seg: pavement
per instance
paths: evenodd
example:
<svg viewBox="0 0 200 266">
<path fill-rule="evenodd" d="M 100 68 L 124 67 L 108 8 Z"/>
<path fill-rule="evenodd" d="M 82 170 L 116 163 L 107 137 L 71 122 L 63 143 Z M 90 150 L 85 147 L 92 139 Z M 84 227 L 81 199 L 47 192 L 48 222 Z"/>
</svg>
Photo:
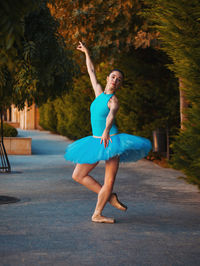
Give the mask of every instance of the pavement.
<svg viewBox="0 0 200 266">
<path fill-rule="evenodd" d="M 118 193 L 119 199 L 128 206 L 128 210 L 124 213 L 107 204 L 104 210 L 104 215 L 115 218 L 117 222 L 113 224 L 99 224 L 91 222 L 91 216 L 94 210 L 97 196 L 71 179 L 74 165 L 63 158 L 66 146 L 71 142 L 66 138 L 43 131 L 20 131 L 20 136 L 32 136 L 32 156 L 9 156 L 12 170 L 11 174 L 0 174 L 0 194 L 20 198 L 18 203 L 0 205 L 0 266 L 36 266 L 40 265 L 57 266 L 108 266 L 151 266 L 174 266 L 178 265 L 193 266 L 200 266 L 200 194 L 197 186 L 186 183 L 181 177 L 185 176 L 180 172 L 169 168 L 163 168 L 149 161 L 141 160 L 135 163 L 121 164 L 115 184 L 114 191 Z M 99 182 L 103 182 L 104 172 L 104 163 L 102 162 L 93 170 L 92 174 Z"/>
</svg>

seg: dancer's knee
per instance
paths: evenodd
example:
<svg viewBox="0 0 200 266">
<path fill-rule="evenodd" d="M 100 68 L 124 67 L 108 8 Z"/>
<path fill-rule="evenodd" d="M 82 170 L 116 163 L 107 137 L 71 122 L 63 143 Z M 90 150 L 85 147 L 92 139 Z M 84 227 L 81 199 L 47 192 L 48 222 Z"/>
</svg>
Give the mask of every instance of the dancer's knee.
<svg viewBox="0 0 200 266">
<path fill-rule="evenodd" d="M 72 179 L 77 182 L 80 183 L 82 179 L 82 177 L 75 172 L 72 174 Z"/>
</svg>

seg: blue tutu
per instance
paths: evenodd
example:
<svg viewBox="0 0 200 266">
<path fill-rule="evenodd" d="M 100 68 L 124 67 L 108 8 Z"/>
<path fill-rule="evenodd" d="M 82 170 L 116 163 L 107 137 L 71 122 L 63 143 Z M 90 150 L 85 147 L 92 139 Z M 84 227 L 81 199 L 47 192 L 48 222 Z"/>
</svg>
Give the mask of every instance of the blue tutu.
<svg viewBox="0 0 200 266">
<path fill-rule="evenodd" d="M 67 147 L 65 155 L 64 154 L 65 159 L 76 163 L 85 164 L 83 163 L 92 164 L 102 160 L 108 160 L 113 157 L 118 156 L 120 157 L 120 162 L 134 162 L 138 160 L 147 156 L 152 147 L 151 143 L 148 139 L 141 137 L 123 133 L 111 136 L 112 143 L 110 140 L 108 147 L 105 148 L 103 143 L 100 144 L 101 139 L 92 136 L 88 136 L 78 140 L 74 142 Z"/>
</svg>

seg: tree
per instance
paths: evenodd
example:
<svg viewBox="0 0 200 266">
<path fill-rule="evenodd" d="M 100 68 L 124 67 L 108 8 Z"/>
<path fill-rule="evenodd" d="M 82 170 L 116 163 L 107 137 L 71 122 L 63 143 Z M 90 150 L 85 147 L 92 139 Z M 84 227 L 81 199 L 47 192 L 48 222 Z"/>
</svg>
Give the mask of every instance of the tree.
<svg viewBox="0 0 200 266">
<path fill-rule="evenodd" d="M 104 0 L 93 1 L 86 1 L 88 0 L 78 1 L 56 0 L 50 7 L 52 13 L 60 22 L 60 26 L 59 31 L 64 38 L 67 44 L 73 47 L 81 40 L 86 42 L 88 47 L 92 48 L 94 54 L 97 60 L 97 56 L 101 55 L 105 59 L 100 58 L 99 62 L 104 60 L 110 55 L 110 51 L 112 51 L 112 55 L 123 51 L 127 51 L 134 45 L 135 37 L 139 27 L 144 24 L 144 20 L 141 16 L 137 15 L 143 6 L 143 1 L 137 0 L 125 0 L 123 1 L 117 0 L 102 1 Z"/>
<path fill-rule="evenodd" d="M 71 58 L 71 53 L 66 50 L 63 39 L 59 35 L 57 31 L 59 24 L 51 15 L 47 6 L 47 1 L 38 0 L 36 7 L 34 1 L 27 4 L 28 8 L 20 7 L 27 1 L 23 0 L 18 2 L 9 0 L 11 1 L 1 3 L 5 14 L 1 23 L 2 31 L 0 47 L 1 49 L 0 53 L 2 57 L 0 68 L 0 75 L 1 111 L 13 102 L 18 108 L 23 108 L 25 103 L 31 104 L 33 101 L 40 105 L 48 99 L 57 97 L 72 87 L 72 78 L 74 73 L 73 68 L 74 64 Z M 3 143 L 3 132 L 2 134 L 2 145 Z M 8 35 L 6 29 L 10 31 Z M 12 6 L 13 10 L 9 13 Z"/>
<path fill-rule="evenodd" d="M 50 97 L 54 98 L 60 95 L 72 85 L 72 78 L 74 73 L 73 69 L 74 65 L 71 52 L 66 49 L 63 39 L 58 33 L 58 28 L 59 24 L 51 15 L 47 6 L 47 0 L 29 1 L 26 6 L 26 0 L 10 1 L 6 2 L 1 2 L 2 8 L 1 12 L 3 18 L 0 25 L 2 34 L 1 33 L 0 53 L 1 57 L 0 64 L 2 68 L 1 73 L 1 85 L 5 84 L 5 76 L 2 75 L 3 71 L 10 71 L 10 77 L 13 82 L 12 92 L 9 90 L 9 96 L 15 96 L 10 98 L 18 106 L 22 108 L 26 99 L 30 104 L 33 100 L 39 104 L 46 101 Z M 8 93 L 6 88 L 1 87 L 1 95 Z M 26 8 L 20 6 L 25 4 Z M 7 34 L 7 29 L 11 33 Z"/>
<path fill-rule="evenodd" d="M 7 63 L 10 69 L 14 64 L 13 59 L 13 55 L 17 53 L 17 48 L 21 47 L 21 39 L 24 33 L 24 25 L 23 21 L 26 15 L 28 15 L 31 10 L 35 10 L 38 5 L 38 0 L 34 1 L 35 0 L 17 0 L 19 1 L 11 0 L 4 0 L 0 2 L 0 18 L 1 16 L 0 25 L 0 65 Z"/>
<path fill-rule="evenodd" d="M 23 36 L 24 32 L 24 26 L 23 21 L 25 16 L 32 10 L 37 9 L 37 1 L 19 0 L 21 1 L 8 0 L 10 1 L 0 1 L 0 18 L 1 16 L 0 25 L 0 103 L 1 109 L 4 104 L 10 103 L 11 96 L 13 92 L 12 79 L 12 74 L 16 65 L 18 62 L 18 50 L 20 49 Z"/>
<path fill-rule="evenodd" d="M 188 43 L 190 38 L 196 41 L 192 27 L 192 17 L 188 12 L 192 12 L 193 6 L 195 1 L 190 2 L 187 6 L 189 10 L 185 11 L 185 5 L 186 1 L 162 1 L 158 0 L 153 2 L 148 0 L 145 2 L 149 3 L 149 7 L 146 11 L 146 17 L 148 17 L 149 22 L 153 23 L 152 27 L 158 31 L 159 33 L 158 37 L 160 41 L 160 48 L 166 52 L 168 56 L 172 59 L 173 64 L 168 65 L 169 69 L 173 71 L 179 80 L 180 98 L 180 106 L 181 126 L 182 130 L 184 127 L 184 123 L 183 123 L 186 119 L 185 109 L 188 105 L 188 102 L 185 90 L 187 90 L 187 82 L 185 79 L 185 75 L 183 67 L 184 64 L 189 64 L 186 61 L 189 54 L 190 53 L 186 52 L 187 46 L 189 49 Z M 185 36 L 189 36 L 188 40 Z"/>
<path fill-rule="evenodd" d="M 186 101 L 186 107 L 183 112 L 187 115 L 187 120 L 183 115 L 182 128 L 173 145 L 174 154 L 172 159 L 173 165 L 179 169 L 181 169 L 191 178 L 189 179 L 200 184 L 200 124 L 199 120 L 200 108 L 200 77 L 199 79 L 200 68 L 200 5 L 198 0 L 187 1 L 185 0 L 156 0 L 155 2 L 147 1 L 149 5 L 147 12 L 148 17 L 153 24 L 153 28 L 160 32 L 161 47 L 172 60 L 172 64 L 168 65 L 169 69 L 173 71 L 179 80 L 180 86 L 180 93 L 183 100 Z M 183 101 L 183 105 L 181 102 L 181 107 L 185 105 Z"/>
<path fill-rule="evenodd" d="M 20 55 L 22 62 L 19 67 L 15 77 L 15 82 L 14 86 L 16 91 L 20 93 L 14 102 L 15 104 L 19 105 L 24 102 L 25 97 L 31 105 L 32 101 L 33 101 L 40 105 L 50 99 L 56 98 L 69 89 L 72 85 L 72 80 L 74 73 L 74 63 L 72 59 L 72 53 L 66 49 L 63 39 L 58 33 L 57 31 L 59 24 L 51 15 L 45 1 L 41 1 L 39 8 L 28 15 L 25 19 L 25 25 L 24 38 L 25 42 L 23 51 Z"/>
<path fill-rule="evenodd" d="M 23 0 L 17 1 L 1 1 L 0 6 L 0 15 L 1 19 L 0 24 L 0 82 L 0 105 L 1 127 L 1 143 L 0 147 L 1 155 L 1 171 L 10 171 L 10 166 L 5 149 L 3 142 L 3 109 L 11 102 L 11 98 L 13 91 L 12 73 L 17 61 L 17 50 L 20 46 L 20 42 L 23 35 L 23 24 L 22 22 L 25 16 L 29 13 L 31 9 L 36 8 L 37 6 L 36 2 L 32 1 Z"/>
</svg>

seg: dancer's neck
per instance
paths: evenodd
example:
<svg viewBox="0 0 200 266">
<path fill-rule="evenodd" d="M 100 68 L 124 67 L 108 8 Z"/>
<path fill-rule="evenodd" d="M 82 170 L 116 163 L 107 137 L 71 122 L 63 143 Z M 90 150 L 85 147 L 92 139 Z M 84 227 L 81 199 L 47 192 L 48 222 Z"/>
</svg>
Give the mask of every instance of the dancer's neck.
<svg viewBox="0 0 200 266">
<path fill-rule="evenodd" d="M 112 89 L 106 88 L 105 87 L 104 94 L 114 94 L 116 92 Z"/>
</svg>

